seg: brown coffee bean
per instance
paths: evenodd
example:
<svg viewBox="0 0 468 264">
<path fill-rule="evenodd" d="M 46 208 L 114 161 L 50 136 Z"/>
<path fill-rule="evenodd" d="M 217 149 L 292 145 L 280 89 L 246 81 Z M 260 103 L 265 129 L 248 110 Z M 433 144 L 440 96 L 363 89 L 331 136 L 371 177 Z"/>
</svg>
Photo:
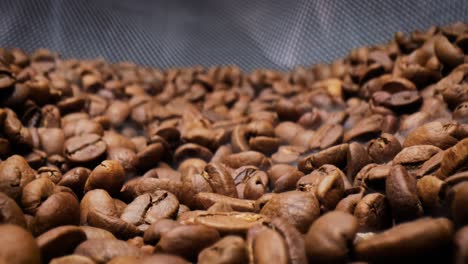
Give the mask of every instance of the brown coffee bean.
<svg viewBox="0 0 468 264">
<path fill-rule="evenodd" d="M 221 202 L 225 203 L 232 207 L 233 210 L 241 212 L 252 212 L 256 209 L 254 207 L 255 201 L 253 200 L 239 199 L 219 194 L 215 193 L 200 192 L 193 197 L 196 207 L 201 209 L 206 210 L 216 203 Z"/>
<path fill-rule="evenodd" d="M 363 145 L 356 142 L 353 142 L 349 144 L 349 146 L 348 151 L 346 159 L 346 172 L 347 178 L 352 179 L 353 179 L 358 172 L 366 165 L 370 163 L 371 163 L 372 156 L 368 154 L 368 152 L 364 146 Z M 349 186 L 344 186 L 347 188 L 351 187 L 348 185 Z"/>
<path fill-rule="evenodd" d="M 125 172 L 122 166 L 119 161 L 113 160 L 104 160 L 90 173 L 84 187 L 85 192 L 95 189 L 102 189 L 106 190 L 110 194 L 116 194 L 120 190 L 124 183 L 125 179 Z"/>
<path fill-rule="evenodd" d="M 48 178 L 38 178 L 29 183 L 24 187 L 21 199 L 21 203 L 25 212 L 31 214 L 35 214 L 37 210 L 44 201 L 53 194 L 55 193 L 55 186 L 53 182 Z"/>
<path fill-rule="evenodd" d="M 116 239 L 116 237 L 110 232 L 106 230 L 100 228 L 89 226 L 80 226 L 80 229 L 85 233 L 86 237 L 87 240 L 96 239 Z"/>
<path fill-rule="evenodd" d="M 370 141 L 368 148 L 368 152 L 373 161 L 377 163 L 385 163 L 391 160 L 401 151 L 402 147 L 400 143 L 397 138 L 390 134 L 384 133 L 378 138 Z"/>
<path fill-rule="evenodd" d="M 392 212 L 396 222 L 403 222 L 412 220 L 422 216 L 423 210 L 421 203 L 417 195 L 416 183 L 416 179 L 413 175 L 409 174 L 403 166 L 399 165 L 396 165 L 392 167 L 389 175 L 386 180 L 386 194 L 392 210 Z"/>
<path fill-rule="evenodd" d="M 322 150 L 333 146 L 342 142 L 344 130 L 342 126 L 338 124 L 327 123 L 321 126 L 316 132 L 309 142 L 309 148 L 312 149 L 320 148 Z"/>
<path fill-rule="evenodd" d="M 0 192 L 0 223 L 3 224 L 14 224 L 19 226 L 23 228 L 26 228 L 26 222 L 24 216 L 24 215 L 21 209 L 15 201 L 5 194 Z"/>
<path fill-rule="evenodd" d="M 151 144 L 144 147 L 144 149 L 138 152 L 137 151 L 137 156 L 136 163 L 135 167 L 142 171 L 145 171 L 153 167 L 155 163 L 156 163 L 161 160 L 162 157 L 165 152 L 165 148 L 163 144 L 158 142 L 158 143 Z"/>
<path fill-rule="evenodd" d="M 101 228 L 109 231 L 118 237 L 123 238 L 132 237 L 141 233 L 141 231 L 134 226 L 120 219 L 113 201 L 109 194 L 103 190 L 98 189 L 87 192 L 81 201 L 80 206 L 80 225 L 88 225 Z"/>
<path fill-rule="evenodd" d="M 130 139 L 116 132 L 110 131 L 105 131 L 102 140 L 105 142 L 109 149 L 122 147 L 123 148 L 127 148 L 133 151 L 140 151 L 143 149 L 137 149 L 135 143 Z M 146 145 L 146 138 L 143 138 L 145 143 L 145 147 Z"/>
<path fill-rule="evenodd" d="M 367 261 L 402 261 L 408 261 L 415 260 L 419 258 L 423 259 L 431 255 L 436 255 L 442 251 L 451 241 L 454 230 L 450 220 L 443 218 L 423 218 L 418 220 L 398 225 L 382 233 L 374 235 L 357 243 L 355 247 L 356 256 L 358 260 Z"/>
<path fill-rule="evenodd" d="M 61 179 L 56 185 L 68 187 L 73 190 L 73 191 L 76 195 L 80 197 L 83 193 L 85 184 L 91 172 L 92 171 L 88 169 L 83 167 L 75 167 L 63 175 Z"/>
<path fill-rule="evenodd" d="M 150 178 L 144 177 L 137 177 L 125 183 L 121 190 L 121 194 L 126 200 L 131 201 L 136 198 L 136 197 L 145 193 L 151 193 L 157 190 L 164 190 L 168 191 L 173 194 L 177 197 L 179 201 L 184 202 L 188 199 L 194 200 L 193 196 L 191 197 L 187 197 L 188 195 L 192 195 L 193 191 L 185 187 L 182 182 L 169 179 Z"/>
<path fill-rule="evenodd" d="M 205 212 L 201 211 L 192 218 L 185 219 L 183 222 L 185 224 L 201 224 L 213 228 L 217 230 L 222 234 L 245 234 L 249 228 L 255 225 L 262 224 L 268 221 L 268 217 L 259 214 L 247 212 Z"/>
<path fill-rule="evenodd" d="M 441 191 L 445 186 L 444 182 L 437 177 L 430 175 L 423 177 L 417 181 L 417 190 L 418 196 L 421 202 L 425 212 L 428 212 L 434 214 L 441 212 L 442 208 L 442 203 L 440 193 L 441 195 Z"/>
<path fill-rule="evenodd" d="M 61 226 L 52 229 L 44 233 L 36 238 L 37 243 L 41 251 L 42 258 L 46 261 L 50 261 L 51 259 L 69 254 L 71 254 L 78 245 L 86 240 L 86 235 L 79 227 L 75 226 Z"/>
<path fill-rule="evenodd" d="M 265 193 L 268 182 L 268 177 L 266 173 L 253 166 L 244 166 L 239 168 L 233 172 L 234 183 L 236 184 L 237 191 L 240 198 L 255 200 L 261 196 Z"/>
<path fill-rule="evenodd" d="M 450 43 L 448 39 L 444 36 L 438 36 L 434 42 L 434 51 L 438 59 L 445 65 L 449 68 L 453 68 L 460 64 L 462 64 L 464 60 L 464 55 L 462 50 L 454 44 Z"/>
<path fill-rule="evenodd" d="M 392 216 L 389 203 L 384 195 L 377 193 L 373 193 L 364 196 L 356 205 L 354 211 L 354 215 L 358 222 L 360 232 L 374 232 L 384 230 L 392 226 Z"/>
<path fill-rule="evenodd" d="M 91 240 L 87 240 L 82 243 L 75 249 L 74 254 L 85 256 L 90 258 L 97 263 L 105 263 L 116 257 L 123 256 L 143 256 L 143 254 L 138 248 L 127 243 L 123 241 L 112 239 L 93 239 Z"/>
<path fill-rule="evenodd" d="M 61 154 L 63 151 L 64 144 L 65 140 L 65 136 L 64 135 L 63 130 L 62 130 L 58 128 L 39 128 L 38 131 L 39 136 L 40 140 L 41 149 L 46 153 L 49 155 L 57 154 Z"/>
<path fill-rule="evenodd" d="M 232 154 L 225 156 L 222 160 L 223 163 L 229 167 L 236 169 L 242 166 L 248 165 L 255 166 L 262 170 L 267 169 L 271 166 L 271 162 L 269 158 L 259 152 L 253 151 L 245 151 L 238 153 Z"/>
<path fill-rule="evenodd" d="M 5 110 L 6 114 L 6 118 L 4 119 L 3 126 L 3 131 L 4 133 L 11 143 L 15 144 L 19 149 L 30 150 L 33 145 L 33 140 L 31 132 L 28 128 L 24 126 L 18 118 L 15 112 L 7 108 Z"/>
<path fill-rule="evenodd" d="M 291 122 L 285 121 L 287 122 L 282 122 L 278 124 L 275 128 L 275 136 L 279 138 L 280 138 L 281 142 L 284 143 L 291 143 L 297 133 L 304 130 L 304 128 L 300 126 L 300 125 L 293 122 Z"/>
<path fill-rule="evenodd" d="M 130 114 L 131 109 L 128 103 L 121 101 L 112 101 L 106 111 L 106 115 L 110 118 L 110 120 L 113 126 L 118 126 L 122 124 L 128 117 Z"/>
<path fill-rule="evenodd" d="M 293 146 L 287 145 L 285 146 L 280 146 L 277 151 L 277 152 L 273 153 L 271 157 L 274 164 L 288 164 L 292 165 L 297 163 L 299 159 L 301 154 L 303 154 L 306 150 L 306 148 L 301 146 Z"/>
<path fill-rule="evenodd" d="M 408 170 L 412 172 L 420 169 L 425 162 L 435 155 L 441 151 L 439 148 L 431 145 L 418 145 L 405 148 L 396 155 L 393 160 L 393 164 L 399 164 L 403 166 Z"/>
<path fill-rule="evenodd" d="M 188 262 L 182 258 L 175 255 L 165 254 L 157 253 L 159 254 L 154 254 L 150 256 L 147 256 L 137 260 L 137 263 L 146 264 L 186 264 L 190 263 Z M 118 263 L 113 263 L 116 264 Z"/>
<path fill-rule="evenodd" d="M 345 187 L 344 180 L 342 179 L 346 179 L 342 171 L 332 165 L 324 165 L 319 168 L 311 173 L 301 178 L 297 183 L 297 189 L 301 191 L 310 192 L 314 194 L 320 202 L 322 211 L 326 211 L 333 210 L 337 204 L 342 198 L 344 195 Z"/>
<path fill-rule="evenodd" d="M 6 160 L 0 163 L 0 191 L 4 193 L 16 201 L 20 200 L 22 193 L 24 187 L 35 178 L 35 174 L 28 164 L 26 160 L 22 157 L 17 155 L 13 155 Z"/>
<path fill-rule="evenodd" d="M 206 247 L 211 245 L 220 239 L 219 233 L 215 229 L 201 225 L 181 225 L 163 234 L 162 235 L 160 240 L 155 248 L 155 252 L 160 252 L 178 255 L 190 260 L 195 260 L 200 252 Z"/>
<path fill-rule="evenodd" d="M 244 239 L 240 237 L 236 236 L 226 236 L 211 246 L 207 248 L 200 252 L 198 256 L 198 263 L 203 264 L 239 264 L 246 263 L 248 259 L 247 256 L 246 244 Z"/>
<path fill-rule="evenodd" d="M 468 221 L 468 214 L 466 210 L 466 206 L 465 206 L 468 196 L 468 182 L 462 182 L 457 184 L 448 191 L 447 196 L 447 201 L 450 208 L 451 213 L 455 223 L 459 226 L 465 225 Z"/>
<path fill-rule="evenodd" d="M 286 219 L 300 231 L 304 233 L 312 222 L 316 220 L 320 214 L 319 202 L 313 193 L 294 191 L 290 191 L 275 195 L 264 205 L 259 214 L 263 214 L 269 217 L 282 217 Z"/>
<path fill-rule="evenodd" d="M 439 170 L 435 173 L 439 178 L 444 178 L 457 172 L 465 170 L 468 166 L 468 138 L 467 138 L 460 141 L 454 146 L 445 151 L 443 155 Z"/>
<path fill-rule="evenodd" d="M 100 136 L 95 134 L 84 134 L 84 135 L 72 137 L 65 142 L 64 149 L 65 156 L 70 162 L 78 164 L 91 164 L 96 162 L 103 157 L 107 149 L 106 143 L 102 140 Z"/>
<path fill-rule="evenodd" d="M 181 225 L 180 223 L 175 221 L 171 219 L 159 219 L 153 223 L 145 230 L 143 239 L 146 244 L 151 244 L 155 245 L 160 239 L 162 234 L 163 234 L 171 230 L 176 227 Z"/>
<path fill-rule="evenodd" d="M 289 262 L 288 257 L 287 246 L 285 241 L 278 232 L 263 226 L 256 226 L 250 229 L 247 235 L 247 239 L 249 256 L 249 263 L 260 263 L 258 264 L 274 263 L 285 264 Z M 269 250 L 274 248 L 276 249 L 272 252 Z"/>
<path fill-rule="evenodd" d="M 408 147 L 416 145 L 432 145 L 438 147 L 442 149 L 446 149 L 456 144 L 458 141 L 455 136 L 456 132 L 458 128 L 458 124 L 454 122 L 439 122 L 431 122 L 417 128 L 411 132 L 405 140 L 403 146 Z"/>
<path fill-rule="evenodd" d="M 335 166 L 339 168 L 343 168 L 346 163 L 347 153 L 349 149 L 349 144 L 341 144 L 321 151 L 317 153 L 312 154 L 300 160 L 298 165 L 298 169 L 304 173 L 309 173 L 315 169 L 319 168 L 321 166 L 326 164 L 330 164 Z"/>
<path fill-rule="evenodd" d="M 358 229 L 358 220 L 353 216 L 343 212 L 335 211 L 337 212 L 330 212 L 318 218 L 310 227 L 305 238 L 307 254 L 310 262 L 317 263 L 345 263 L 349 256 L 350 248 L 347 246 L 351 244 Z"/>
<path fill-rule="evenodd" d="M 420 168 L 413 172 L 417 177 L 417 178 L 421 178 L 424 176 L 436 173 L 437 170 L 439 169 L 445 153 L 444 151 L 441 151 L 436 154 L 423 163 Z M 439 176 L 440 178 L 444 178 L 443 176 Z"/>
<path fill-rule="evenodd" d="M 31 234 L 22 228 L 15 225 L 5 224 L 6 225 L 1 224 L 0 227 L 0 232 L 3 234 L 0 238 L 0 262 L 5 263 L 20 264 L 24 264 L 28 263 L 32 264 L 41 263 L 41 254 L 39 248 Z"/>
<path fill-rule="evenodd" d="M 352 140 L 362 140 L 366 141 L 379 135 L 382 131 L 383 123 L 384 121 L 382 115 L 372 115 L 371 117 L 365 118 L 360 121 L 352 128 L 345 133 L 343 139 L 346 143 Z"/>
<path fill-rule="evenodd" d="M 90 258 L 84 256 L 72 254 L 73 255 L 69 255 L 62 257 L 52 259 L 50 263 L 53 264 L 95 264 L 95 262 Z"/>
<path fill-rule="evenodd" d="M 462 124 L 467 124 L 468 122 L 468 101 L 460 104 L 455 108 L 452 114 L 453 119 L 459 123 Z"/>
<path fill-rule="evenodd" d="M 135 198 L 133 202 L 127 205 L 120 218 L 125 221 L 136 226 L 140 226 L 149 225 L 161 219 L 166 218 L 174 218 L 178 212 L 179 202 L 175 196 L 169 192 L 165 191 L 157 191 L 151 194 L 144 194 L 139 196 Z"/>
<path fill-rule="evenodd" d="M 63 225 L 79 225 L 79 216 L 80 214 L 79 203 L 77 199 L 74 195 L 69 192 L 57 192 L 48 197 L 45 201 L 43 201 L 36 211 L 34 221 L 34 234 L 38 235 L 52 228 L 57 227 Z"/>
<path fill-rule="evenodd" d="M 344 192 L 347 194 L 337 205 L 335 209 L 335 210 L 345 212 L 352 214 L 354 214 L 355 210 L 355 208 L 359 202 L 364 196 L 364 193 L 365 189 L 361 187 L 353 187 Z"/>
<path fill-rule="evenodd" d="M 458 264 L 465 263 L 468 259 L 468 242 L 467 238 L 468 234 L 468 227 L 464 227 L 464 228 L 459 229 L 456 233 L 454 237 L 454 242 L 456 251 L 455 252 L 454 262 Z"/>
<path fill-rule="evenodd" d="M 236 198 L 238 197 L 236 187 L 235 189 L 235 184 L 230 172 L 228 170 L 223 164 L 219 163 L 208 163 L 201 174 L 203 178 L 207 181 L 213 191 L 213 192 L 232 197 Z"/>
<path fill-rule="evenodd" d="M 269 178 L 270 188 L 273 192 L 278 193 L 295 189 L 297 181 L 304 175 L 303 173 L 292 166 L 284 164 L 278 164 L 272 166 L 267 172 Z"/>
</svg>

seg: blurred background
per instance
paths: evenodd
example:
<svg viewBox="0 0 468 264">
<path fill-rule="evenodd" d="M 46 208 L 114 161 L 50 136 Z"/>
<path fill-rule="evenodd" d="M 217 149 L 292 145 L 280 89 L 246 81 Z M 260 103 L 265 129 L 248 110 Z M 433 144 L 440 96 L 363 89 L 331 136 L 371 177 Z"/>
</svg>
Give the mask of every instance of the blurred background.
<svg viewBox="0 0 468 264">
<path fill-rule="evenodd" d="M 257 68 L 290 69 L 297 65 L 310 65 L 321 62 L 328 62 L 344 55 L 353 47 L 385 42 L 393 37 L 395 31 L 407 32 L 417 29 L 425 29 L 432 25 L 442 25 L 457 21 L 468 21 L 468 6 L 464 0 L 427 0 L 359 1 L 301 0 L 293 1 L 271 0 L 104 0 L 1 0 L 0 5 L 0 47 L 19 47 L 29 51 L 43 47 L 59 52 L 64 57 L 90 58 L 101 57 L 114 62 L 128 60 L 141 64 L 165 68 L 200 64 L 205 66 L 235 64 L 248 71 Z"/>
</svg>

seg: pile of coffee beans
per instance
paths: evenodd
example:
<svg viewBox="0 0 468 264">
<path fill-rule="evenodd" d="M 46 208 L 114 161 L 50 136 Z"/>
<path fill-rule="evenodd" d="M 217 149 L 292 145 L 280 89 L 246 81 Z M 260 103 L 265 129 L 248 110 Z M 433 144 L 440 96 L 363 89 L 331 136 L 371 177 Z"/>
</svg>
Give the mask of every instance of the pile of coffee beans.
<svg viewBox="0 0 468 264">
<path fill-rule="evenodd" d="M 409 33 L 398 33 L 386 44 L 353 49 L 345 58 L 311 67 L 297 67 L 289 72 L 261 69 L 246 73 L 235 66 L 175 68 L 163 70 L 140 66 L 127 62 L 112 64 L 101 59 L 91 60 L 62 59 L 54 52 L 42 48 L 29 55 L 17 48 L 0 50 L 0 263 L 45 263 L 62 264 L 121 263 L 280 264 L 326 263 L 468 263 L 468 24 L 461 23 Z"/>
</svg>

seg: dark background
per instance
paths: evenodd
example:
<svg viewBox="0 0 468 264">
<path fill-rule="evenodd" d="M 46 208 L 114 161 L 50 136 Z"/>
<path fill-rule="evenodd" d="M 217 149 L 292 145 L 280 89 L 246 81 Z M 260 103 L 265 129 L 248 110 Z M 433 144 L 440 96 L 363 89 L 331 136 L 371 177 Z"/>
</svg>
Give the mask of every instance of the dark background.
<svg viewBox="0 0 468 264">
<path fill-rule="evenodd" d="M 385 42 L 398 30 L 407 32 L 416 29 L 424 29 L 434 24 L 441 25 L 459 20 L 468 21 L 468 4 L 462 0 L 441 1 L 437 0 L 350 1 L 306 0 L 290 1 L 276 0 L 85 0 L 0 0 L 0 46 L 7 47 L 17 46 L 28 51 L 41 47 L 46 47 L 57 51 L 65 57 L 91 58 L 100 57 L 113 61 L 129 60 L 142 64 L 165 68 L 179 66 L 224 64 L 237 64 L 245 70 L 263 67 L 285 69 L 298 65 L 310 65 L 320 62 L 327 62 L 346 54 L 349 49 L 363 45 Z"/>
</svg>

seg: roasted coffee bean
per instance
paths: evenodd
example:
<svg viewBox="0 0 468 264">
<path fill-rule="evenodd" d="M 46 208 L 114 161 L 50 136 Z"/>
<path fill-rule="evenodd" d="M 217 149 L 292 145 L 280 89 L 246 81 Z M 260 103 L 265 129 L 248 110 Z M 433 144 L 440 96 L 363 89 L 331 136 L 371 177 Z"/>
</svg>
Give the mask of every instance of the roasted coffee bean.
<svg viewBox="0 0 468 264">
<path fill-rule="evenodd" d="M 223 164 L 219 163 L 210 163 L 205 166 L 203 171 L 201 172 L 201 176 L 205 179 L 213 191 L 213 192 L 232 197 L 236 198 L 238 197 L 237 192 L 234 181 L 228 169 Z"/>
<path fill-rule="evenodd" d="M 408 147 L 416 145 L 432 145 L 438 147 L 442 149 L 446 149 L 454 145 L 458 142 L 457 138 L 455 136 L 459 125 L 454 122 L 431 122 L 417 128 L 411 132 L 405 140 L 403 146 Z"/>
<path fill-rule="evenodd" d="M 0 223 L 3 224 L 12 224 L 17 225 L 23 228 L 26 228 L 26 223 L 24 215 L 21 209 L 16 202 L 5 194 L 0 192 Z"/>
<path fill-rule="evenodd" d="M 15 225 L 7 224 L 2 224 L 0 227 L 0 231 L 2 234 L 0 241 L 1 246 L 0 249 L 0 262 L 4 263 L 21 264 L 32 263 L 30 264 L 41 263 L 41 253 L 39 248 L 36 242 L 31 234 L 24 229 Z"/>
<path fill-rule="evenodd" d="M 242 166 L 249 165 L 258 167 L 260 169 L 267 169 L 271 166 L 271 162 L 269 158 L 259 152 L 253 151 L 245 151 L 238 153 L 232 154 L 225 156 L 222 160 L 223 163 L 232 168 L 236 169 Z"/>
<path fill-rule="evenodd" d="M 20 201 L 22 193 L 24 187 L 35 178 L 35 173 L 30 167 L 26 160 L 22 157 L 17 155 L 13 155 L 6 160 L 0 163 L 0 191 L 4 193 L 9 196 L 16 201 Z"/>
<path fill-rule="evenodd" d="M 201 192 L 192 197 L 195 203 L 197 208 L 206 210 L 210 208 L 213 204 L 221 202 L 225 203 L 230 206 L 231 206 L 233 210 L 243 212 L 252 212 L 256 209 L 254 207 L 255 201 L 253 200 L 240 199 L 214 193 Z"/>
<path fill-rule="evenodd" d="M 300 232 L 305 233 L 312 222 L 318 218 L 320 214 L 320 206 L 318 201 L 314 194 L 306 192 L 290 191 L 273 196 L 263 207 L 259 213 L 271 217 L 282 217 L 286 219 L 297 228 Z"/>
<path fill-rule="evenodd" d="M 364 232 L 374 232 L 387 229 L 392 226 L 392 216 L 389 203 L 385 196 L 379 193 L 373 193 L 364 196 L 355 206 L 354 211 L 354 215 L 358 221 L 359 231 Z"/>
<path fill-rule="evenodd" d="M 80 225 L 88 225 L 101 228 L 109 231 L 120 238 L 125 238 L 132 237 L 141 233 L 141 231 L 135 226 L 120 219 L 113 201 L 109 194 L 103 190 L 98 189 L 87 192 L 81 201 L 80 206 Z"/>
<path fill-rule="evenodd" d="M 83 134 L 83 135 L 72 137 L 68 139 L 65 143 L 64 147 L 65 157 L 71 162 L 77 164 L 90 164 L 94 163 L 100 159 L 105 153 L 107 149 L 106 143 L 102 140 L 100 136 L 95 134 Z"/>
<path fill-rule="evenodd" d="M 468 198 L 468 182 L 462 182 L 457 184 L 448 191 L 447 196 L 448 205 L 450 206 L 450 210 L 455 223 L 460 226 L 465 225 L 468 221 L 468 213 L 465 208 L 467 207 L 465 205 Z"/>
<path fill-rule="evenodd" d="M 298 165 L 298 169 L 304 173 L 309 173 L 315 169 L 319 168 L 321 166 L 326 164 L 330 164 L 340 168 L 344 167 L 346 163 L 347 153 L 349 148 L 349 144 L 341 144 L 321 151 L 317 153 L 312 154 L 300 160 Z"/>
<path fill-rule="evenodd" d="M 289 262 L 288 257 L 287 247 L 286 243 L 279 233 L 273 230 L 263 226 L 257 226 L 249 230 L 247 237 L 247 239 L 249 250 L 249 263 L 256 263 L 260 264 L 273 263 L 278 263 L 285 264 Z M 268 252 L 270 248 L 275 248 L 275 251 L 271 252 Z"/>
<path fill-rule="evenodd" d="M 53 264 L 95 264 L 95 262 L 90 258 L 84 256 L 73 254 L 71 255 L 69 255 L 62 257 L 52 259 L 50 263 Z"/>
<path fill-rule="evenodd" d="M 353 241 L 358 229 L 358 222 L 356 218 L 349 214 L 337 211 L 335 212 L 330 212 L 318 218 L 309 228 L 305 238 L 307 254 L 310 262 L 315 263 L 345 263 L 349 258 L 351 249 L 348 247 Z"/>
<path fill-rule="evenodd" d="M 120 218 L 125 221 L 136 226 L 149 225 L 155 222 L 160 219 L 167 218 L 174 218 L 178 212 L 179 202 L 175 196 L 171 193 L 166 191 L 157 191 L 151 194 L 144 194 L 139 196 L 135 198 L 133 202 L 127 205 Z"/>
<path fill-rule="evenodd" d="M 455 251 L 454 263 L 461 264 L 461 263 L 465 263 L 468 259 L 468 231 L 468 227 L 464 227 L 464 228 L 459 229 L 456 233 L 454 237 Z"/>
<path fill-rule="evenodd" d="M 87 240 L 96 239 L 116 239 L 116 237 L 110 232 L 106 230 L 100 228 L 89 226 L 80 226 L 80 229 L 85 233 L 86 237 Z"/>
<path fill-rule="evenodd" d="M 160 240 L 155 248 L 155 252 L 160 252 L 178 255 L 190 260 L 195 260 L 200 252 L 206 247 L 211 245 L 220 239 L 219 233 L 215 229 L 201 225 L 181 225 L 163 234 L 162 235 Z"/>
<path fill-rule="evenodd" d="M 85 256 L 90 258 L 97 263 L 106 263 L 112 259 L 116 257 L 123 256 L 143 256 L 143 254 L 138 248 L 127 243 L 123 241 L 112 239 L 90 239 L 92 240 L 87 240 L 82 243 L 76 248 L 74 252 L 75 254 Z"/>
<path fill-rule="evenodd" d="M 386 194 L 392 209 L 392 212 L 396 222 L 403 222 L 412 220 L 422 216 L 423 212 L 422 205 L 417 195 L 416 179 L 413 175 L 409 174 L 403 166 L 399 165 L 396 165 L 392 167 L 389 175 L 386 180 Z"/>
<path fill-rule="evenodd" d="M 467 124 L 468 122 L 468 101 L 462 103 L 455 108 L 452 114 L 453 119 L 461 124 Z"/>
<path fill-rule="evenodd" d="M 311 173 L 301 178 L 297 183 L 297 189 L 301 191 L 310 192 L 314 194 L 320 202 L 322 211 L 326 211 L 333 210 L 337 204 L 342 198 L 344 196 L 345 186 L 344 179 L 347 180 L 343 173 L 339 169 L 332 165 L 324 165 L 319 168 Z"/>
<path fill-rule="evenodd" d="M 370 141 L 368 148 L 368 152 L 373 161 L 377 163 L 385 163 L 391 160 L 401 151 L 402 147 L 400 143 L 397 138 L 390 134 L 384 133 L 378 138 Z"/>
<path fill-rule="evenodd" d="M 46 261 L 50 261 L 51 259 L 69 254 L 71 254 L 78 245 L 86 240 L 86 235 L 79 227 L 75 226 L 61 226 L 50 230 L 44 233 L 36 238 L 37 243 L 41 251 L 42 258 Z"/>
<path fill-rule="evenodd" d="M 443 218 L 423 218 L 418 220 L 398 225 L 382 233 L 374 235 L 368 238 L 362 240 L 355 245 L 356 256 L 358 260 L 374 262 L 374 261 L 385 262 L 398 261 L 411 262 L 420 259 L 426 259 L 431 260 L 430 256 L 439 254 L 443 255 L 444 247 L 450 245 L 454 231 L 453 226 L 450 220 Z"/>
<path fill-rule="evenodd" d="M 198 257 L 198 263 L 203 264 L 239 264 L 246 263 L 248 259 L 247 256 L 247 252 L 244 239 L 238 236 L 226 236 L 211 246 L 201 251 Z"/>
<path fill-rule="evenodd" d="M 417 190 L 418 196 L 421 202 L 425 212 L 429 212 L 433 214 L 441 213 L 442 209 L 441 193 L 443 188 L 445 188 L 445 183 L 440 179 L 432 175 L 428 175 L 423 177 L 417 181 Z"/>
<path fill-rule="evenodd" d="M 191 218 L 184 219 L 182 222 L 185 224 L 201 224 L 213 228 L 217 230 L 222 234 L 245 234 L 249 228 L 255 225 L 262 224 L 268 221 L 270 219 L 268 217 L 259 214 L 246 212 L 211 212 L 207 211 L 205 212 L 201 211 L 195 215 Z"/>
<path fill-rule="evenodd" d="M 352 179 L 362 168 L 363 167 L 368 164 L 371 163 L 372 157 L 368 152 L 364 146 L 358 143 L 354 142 L 353 142 L 349 144 L 349 146 L 348 151 L 346 159 L 346 170 L 347 178 L 348 178 Z M 344 187 L 348 188 L 351 187 L 348 185 Z"/>
<path fill-rule="evenodd" d="M 58 128 L 39 128 L 38 133 L 40 141 L 41 149 L 46 153 L 49 155 L 58 154 L 62 154 L 65 140 L 65 136 L 64 135 L 63 130 L 62 130 Z"/>
<path fill-rule="evenodd" d="M 268 177 L 266 173 L 253 166 L 244 166 L 239 168 L 233 172 L 234 183 L 236 184 L 237 192 L 240 198 L 255 200 L 264 194 L 266 190 L 268 183 Z"/>
<path fill-rule="evenodd" d="M 267 171 L 269 178 L 270 188 L 273 192 L 277 193 L 291 190 L 295 189 L 297 181 L 304 175 L 303 173 L 292 166 L 284 164 L 278 164 L 273 166 Z"/>
<path fill-rule="evenodd" d="M 459 171 L 465 171 L 468 167 L 468 138 L 467 138 L 460 141 L 454 146 L 445 151 L 441 160 L 440 167 L 435 174 L 442 179 Z"/>
<path fill-rule="evenodd" d="M 64 186 L 68 187 L 73 190 L 76 195 L 80 197 L 83 193 L 85 184 L 91 172 L 91 170 L 83 167 L 75 167 L 63 175 L 61 179 L 61 180 L 56 184 L 60 186 Z"/>
<path fill-rule="evenodd" d="M 84 189 L 85 192 L 95 189 L 101 189 L 105 190 L 110 194 L 114 194 L 118 192 L 124 184 L 125 178 L 125 171 L 123 167 L 119 161 L 113 160 L 105 160 L 98 165 L 89 175 L 85 184 Z"/>
<path fill-rule="evenodd" d="M 161 235 L 169 231 L 178 226 L 180 226 L 180 223 L 175 221 L 171 219 L 159 219 L 153 223 L 145 230 L 143 239 L 146 244 L 153 244 L 153 245 L 157 244 L 157 243 L 161 237 Z"/>
<path fill-rule="evenodd" d="M 392 164 L 399 164 L 403 166 L 408 170 L 412 172 L 412 171 L 416 171 L 420 169 L 424 163 L 440 152 L 441 150 L 440 148 L 430 145 L 417 145 L 402 149 L 394 158 Z"/>
</svg>

